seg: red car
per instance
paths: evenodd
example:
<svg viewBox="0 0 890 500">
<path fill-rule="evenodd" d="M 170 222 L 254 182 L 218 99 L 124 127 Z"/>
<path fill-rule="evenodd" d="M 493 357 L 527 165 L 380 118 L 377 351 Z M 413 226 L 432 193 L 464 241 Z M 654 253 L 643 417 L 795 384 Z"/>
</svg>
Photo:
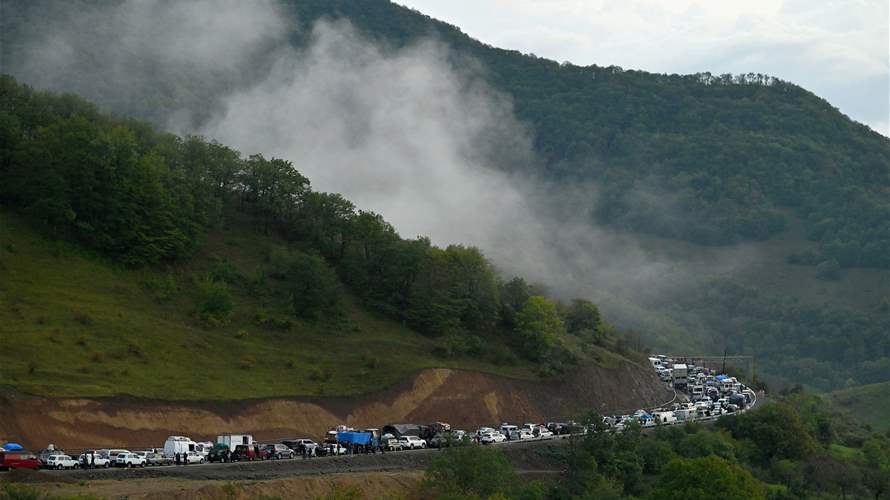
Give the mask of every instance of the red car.
<svg viewBox="0 0 890 500">
<path fill-rule="evenodd" d="M 25 469 L 40 469 L 40 463 L 36 455 L 31 452 L 22 450 L 8 451 L 0 450 L 0 470 Z"/>
</svg>

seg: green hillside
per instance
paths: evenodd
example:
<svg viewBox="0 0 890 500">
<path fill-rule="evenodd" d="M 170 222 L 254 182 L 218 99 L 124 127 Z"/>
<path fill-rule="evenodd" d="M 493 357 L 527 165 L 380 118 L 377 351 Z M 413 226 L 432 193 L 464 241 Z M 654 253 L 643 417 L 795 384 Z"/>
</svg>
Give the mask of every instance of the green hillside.
<svg viewBox="0 0 890 500">
<path fill-rule="evenodd" d="M 292 395 L 355 395 L 377 390 L 403 380 L 418 369 L 441 366 L 485 371 L 516 377 L 535 377 L 532 364 L 519 362 L 499 365 L 487 360 L 445 359 L 433 355 L 437 341 L 361 307 L 351 295 L 344 298 L 342 317 L 307 322 L 293 317 L 286 300 L 277 301 L 255 295 L 247 288 L 233 287 L 234 308 L 230 325 L 209 329 L 194 318 L 189 277 L 228 264 L 239 274 L 251 276 L 266 262 L 264 253 L 283 244 L 278 240 L 258 235 L 242 224 L 209 235 L 206 245 L 186 264 L 165 269 L 130 270 L 84 251 L 79 246 L 45 238 L 20 217 L 4 209 L 0 214 L 0 346 L 0 379 L 26 392 L 54 396 L 99 396 L 121 394 L 167 399 L 192 399 L 247 398 Z M 286 329 L 259 325 L 254 316 L 259 312 L 292 324 Z"/>
<path fill-rule="evenodd" d="M 885 383 L 872 384 L 835 391 L 830 394 L 832 400 L 835 406 L 842 409 L 847 413 L 848 417 L 860 422 L 871 426 L 875 431 L 882 432 L 890 431 L 890 420 L 888 416 L 890 412 L 890 382 Z"/>
</svg>

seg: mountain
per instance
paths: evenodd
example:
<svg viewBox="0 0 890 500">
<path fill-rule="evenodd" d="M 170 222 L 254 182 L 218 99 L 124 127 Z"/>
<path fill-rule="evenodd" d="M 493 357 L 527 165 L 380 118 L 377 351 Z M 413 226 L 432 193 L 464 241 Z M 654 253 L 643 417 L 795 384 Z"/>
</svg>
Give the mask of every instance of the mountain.
<svg viewBox="0 0 890 500">
<path fill-rule="evenodd" d="M 669 75 L 599 66 L 580 67 L 481 44 L 454 27 L 385 0 L 300 0 L 260 3 L 252 10 L 271 5 L 285 21 L 278 29 L 261 16 L 255 49 L 249 56 L 235 54 L 202 74 L 187 64 L 165 65 L 157 53 L 141 52 L 132 40 L 120 37 L 107 14 L 110 5 L 132 15 L 130 2 L 38 2 L 11 3 L 0 23 L 2 48 L 8 71 L 26 83 L 57 90 L 74 91 L 96 101 L 102 110 L 149 120 L 162 127 L 185 110 L 195 130 L 208 120 L 234 90 L 255 88 L 275 68 L 275 54 L 312 45 L 316 22 L 347 22 L 384 52 L 434 41 L 447 48 L 445 58 L 506 97 L 519 121 L 528 127 L 537 160 L 520 166 L 508 162 L 496 166 L 510 173 L 529 173 L 564 194 L 578 186 L 595 186 L 577 207 L 591 225 L 631 237 L 649 254 L 670 254 L 667 267 L 680 269 L 689 282 L 671 292 L 650 293 L 638 287 L 622 294 L 611 283 L 586 290 L 621 327 L 635 330 L 648 343 L 663 349 L 682 348 L 707 354 L 756 354 L 761 372 L 776 381 L 793 380 L 823 389 L 890 380 L 890 149 L 890 140 L 847 118 L 823 99 L 792 83 L 764 75 Z M 54 61 L 68 71 L 62 79 L 34 52 L 34 41 L 42 38 L 76 47 L 67 61 Z M 106 75 L 110 56 L 109 32 L 128 44 L 123 58 L 111 58 L 119 78 L 92 78 L 90 69 Z M 71 23 L 79 29 L 76 37 L 61 37 Z M 743 266 L 734 266 L 740 255 L 756 255 Z M 138 41 L 144 33 L 134 28 L 124 33 Z"/>
</svg>

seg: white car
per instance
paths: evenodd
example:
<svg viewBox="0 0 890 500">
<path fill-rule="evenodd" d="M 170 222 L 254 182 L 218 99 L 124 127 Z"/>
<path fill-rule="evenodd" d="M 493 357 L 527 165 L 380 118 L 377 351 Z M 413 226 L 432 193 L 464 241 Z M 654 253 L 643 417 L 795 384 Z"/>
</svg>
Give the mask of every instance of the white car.
<svg viewBox="0 0 890 500">
<path fill-rule="evenodd" d="M 402 445 L 403 449 L 425 449 L 427 445 L 426 441 L 416 436 L 400 436 L 399 441 Z"/>
<path fill-rule="evenodd" d="M 91 466 L 97 468 L 102 467 L 106 468 L 110 467 L 111 463 L 111 459 L 104 457 L 97 453 L 93 453 L 91 457 L 87 457 L 86 454 L 81 454 L 78 458 L 78 462 L 81 464 L 87 463 L 87 466 Z"/>
<path fill-rule="evenodd" d="M 512 441 L 527 440 L 532 439 L 535 437 L 532 432 L 524 428 L 513 430 L 510 434 L 510 440 Z"/>
<path fill-rule="evenodd" d="M 203 464 L 205 461 L 205 456 L 201 453 L 193 451 L 189 451 L 186 455 L 186 460 L 185 458 L 187 464 Z"/>
<path fill-rule="evenodd" d="M 532 433 L 539 439 L 552 439 L 554 435 L 550 430 L 543 426 L 538 426 Z"/>
<path fill-rule="evenodd" d="M 492 431 L 481 434 L 480 439 L 480 443 L 485 444 L 490 444 L 504 442 L 507 440 L 503 434 L 498 431 Z"/>
<path fill-rule="evenodd" d="M 62 470 L 60 469 L 74 469 L 79 467 L 78 461 L 67 455 L 58 454 L 60 455 L 53 455 L 49 456 L 46 460 L 46 467 Z"/>
<path fill-rule="evenodd" d="M 115 467 L 146 467 L 146 458 L 135 453 L 127 452 L 125 453 L 120 453 L 116 456 L 115 461 Z"/>
</svg>

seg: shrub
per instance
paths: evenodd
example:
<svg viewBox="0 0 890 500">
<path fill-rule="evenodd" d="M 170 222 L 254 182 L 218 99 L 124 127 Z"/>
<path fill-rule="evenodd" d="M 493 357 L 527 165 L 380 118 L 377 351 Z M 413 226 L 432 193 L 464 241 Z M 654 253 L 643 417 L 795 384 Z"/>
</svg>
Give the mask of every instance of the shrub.
<svg viewBox="0 0 890 500">
<path fill-rule="evenodd" d="M 251 368 L 256 365 L 256 358 L 251 355 L 246 355 L 239 359 L 239 368 L 246 370 Z"/>
<path fill-rule="evenodd" d="M 232 312 L 233 306 L 231 294 L 228 286 L 224 283 L 215 281 L 209 277 L 206 276 L 195 281 L 195 290 L 194 301 L 199 319 L 211 325 L 220 325 L 228 323 Z"/>
<path fill-rule="evenodd" d="M 839 280 L 841 276 L 840 271 L 840 265 L 836 259 L 831 259 L 819 263 L 816 268 L 818 278 L 824 280 L 830 280 L 832 281 Z"/>
<path fill-rule="evenodd" d="M 89 326 L 93 324 L 93 320 L 92 317 L 85 313 L 76 313 L 74 316 L 74 320 L 78 323 L 84 326 Z"/>
<path fill-rule="evenodd" d="M 144 352 L 141 347 L 134 343 L 129 343 L 127 347 L 127 353 L 131 356 L 135 357 L 140 358 L 144 357 Z"/>
<path fill-rule="evenodd" d="M 142 280 L 141 284 L 142 288 L 152 295 L 155 301 L 162 303 L 166 302 L 173 298 L 179 291 L 179 286 L 175 277 L 170 274 L 162 276 L 149 276 Z"/>
<path fill-rule="evenodd" d="M 309 375 L 309 379 L 316 382 L 326 382 L 330 380 L 333 374 L 326 368 L 321 368 L 317 367 L 310 370 Z"/>
<path fill-rule="evenodd" d="M 210 278 L 214 281 L 223 282 L 232 285 L 241 282 L 244 278 L 234 265 L 227 261 L 222 261 L 215 264 L 212 268 L 209 273 Z"/>
</svg>

